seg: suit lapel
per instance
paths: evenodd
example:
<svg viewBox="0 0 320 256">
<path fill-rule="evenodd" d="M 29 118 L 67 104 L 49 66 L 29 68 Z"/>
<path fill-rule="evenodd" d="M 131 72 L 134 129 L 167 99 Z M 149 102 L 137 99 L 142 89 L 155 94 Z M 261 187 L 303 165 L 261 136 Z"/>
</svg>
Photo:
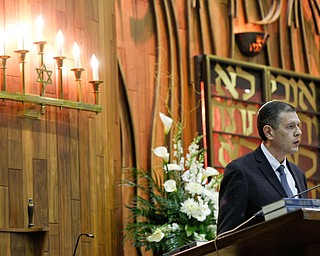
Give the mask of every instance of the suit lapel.
<svg viewBox="0 0 320 256">
<path fill-rule="evenodd" d="M 263 153 L 260 147 L 260 145 L 254 152 L 254 153 L 258 166 L 259 169 L 266 178 L 279 194 L 282 197 L 287 197 L 286 193 L 279 180 L 273 170 L 267 159 Z"/>
</svg>

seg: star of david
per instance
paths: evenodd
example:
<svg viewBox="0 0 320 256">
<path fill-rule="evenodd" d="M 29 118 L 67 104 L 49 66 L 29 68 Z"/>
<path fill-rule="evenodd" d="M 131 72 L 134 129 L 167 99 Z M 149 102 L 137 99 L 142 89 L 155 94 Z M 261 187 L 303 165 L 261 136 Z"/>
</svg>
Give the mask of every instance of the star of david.
<svg viewBox="0 0 320 256">
<path fill-rule="evenodd" d="M 43 64 L 41 68 L 36 68 L 37 73 L 38 75 L 37 82 L 39 82 L 47 85 L 48 84 L 52 84 L 52 81 L 51 76 L 53 71 L 47 70 L 45 65 Z M 46 79 L 47 77 L 46 81 L 45 78 L 44 73 L 46 74 Z"/>
</svg>

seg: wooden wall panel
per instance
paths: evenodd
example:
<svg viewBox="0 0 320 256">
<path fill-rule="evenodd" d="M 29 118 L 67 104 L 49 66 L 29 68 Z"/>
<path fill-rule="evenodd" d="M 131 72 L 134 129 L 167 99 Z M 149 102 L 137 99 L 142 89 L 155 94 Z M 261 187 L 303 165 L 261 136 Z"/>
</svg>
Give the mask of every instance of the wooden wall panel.
<svg viewBox="0 0 320 256">
<path fill-rule="evenodd" d="M 25 200 L 27 202 L 28 198 L 32 198 L 34 193 L 33 188 L 34 187 L 33 162 L 34 143 L 30 143 L 33 141 L 32 136 L 33 136 L 32 129 L 32 120 L 28 119 L 20 119 L 22 128 L 21 130 L 22 132 L 21 137 L 22 157 L 23 158 L 19 160 L 22 162 L 23 170 L 22 174 L 23 176 L 23 180 L 27 180 L 28 182 L 24 184 L 23 189 L 23 195 L 26 195 L 27 198 Z M 37 147 L 42 147 L 42 145 L 47 143 L 43 143 L 43 144 L 34 145 Z M 46 148 L 42 148 L 43 151 Z"/>
<path fill-rule="evenodd" d="M 24 228 L 25 226 L 24 218 L 26 210 L 27 210 L 27 202 L 28 204 L 27 198 L 24 198 L 23 193 L 23 178 L 22 171 L 20 170 L 13 169 L 9 169 L 9 223 L 9 227 L 12 228 Z"/>
<path fill-rule="evenodd" d="M 33 176 L 34 192 L 33 199 L 35 207 L 34 219 L 34 223 L 36 226 L 43 227 L 48 227 L 49 220 L 48 209 L 48 181 L 47 160 L 35 159 L 33 161 Z"/>
<path fill-rule="evenodd" d="M 1 120 L 0 127 L 0 152 L 4 152 L 1 154 L 0 155 L 0 185 L 3 185 L 8 186 L 8 139 L 8 130 L 5 125 L 7 123 L 7 119 L 6 115 L 1 114 L 0 116 Z"/>
<path fill-rule="evenodd" d="M 21 162 L 22 156 L 22 136 L 21 119 L 19 119 L 13 116 L 7 116 L 7 120 L 8 138 L 8 168 L 17 169 L 22 169 L 22 160 Z"/>
<path fill-rule="evenodd" d="M 0 186 L 0 200 L 1 204 L 0 211 L 0 226 L 4 228 L 8 228 L 9 226 L 9 200 L 8 187 L 6 187 Z M 0 255 L 2 255 L 1 252 Z"/>
<path fill-rule="evenodd" d="M 47 156 L 46 156 L 48 168 L 48 194 L 50 195 L 48 199 L 49 217 L 49 223 L 57 223 L 59 219 L 59 201 L 58 190 L 59 192 L 58 184 L 59 182 L 57 156 L 57 128 L 55 122 L 52 120 L 55 120 L 57 113 L 53 111 L 52 107 L 48 109 L 46 113 L 47 119 L 46 123 L 47 131 L 47 145 L 49 145 L 46 152 Z"/>
<path fill-rule="evenodd" d="M 114 179 L 114 160 L 120 157 L 117 145 L 119 136 L 118 129 L 116 56 L 114 6 L 113 1 L 93 0 L 34 0 L 30 1 L 22 0 L 2 0 L 0 5 L 4 7 L 0 11 L 0 28 L 10 32 L 6 46 L 6 53 L 11 55 L 7 67 L 7 91 L 12 92 L 20 92 L 20 72 L 17 54 L 13 52 L 17 49 L 17 25 L 25 21 L 31 31 L 28 35 L 30 50 L 26 58 L 25 71 L 26 93 L 38 94 L 40 87 L 35 69 L 39 64 L 39 57 L 33 45 L 35 21 L 38 15 L 42 13 L 45 23 L 44 36 L 48 43 L 45 47 L 45 59 L 47 68 L 53 71 L 53 84 L 46 87 L 45 95 L 49 97 L 57 97 L 58 93 L 55 61 L 49 57 L 55 54 L 55 38 L 58 30 L 62 29 L 65 38 L 64 45 L 64 53 L 67 58 L 64 63 L 63 82 L 66 99 L 78 100 L 78 84 L 70 69 L 74 67 L 72 47 L 76 41 L 81 49 L 81 63 L 84 68 L 81 84 L 81 101 L 94 104 L 93 87 L 88 81 L 92 79 L 90 61 L 91 54 L 95 53 L 100 63 L 100 77 L 103 82 L 100 96 L 104 111 L 99 114 L 75 110 L 45 106 L 41 121 L 21 116 L 27 109 L 37 110 L 39 106 L 0 100 L 0 148 L 2 153 L 0 157 L 0 199 L 2 204 L 0 214 L 0 228 L 26 228 L 28 223 L 27 208 L 28 197 L 33 197 L 35 206 L 34 221 L 35 226 L 49 228 L 49 235 L 44 255 L 71 255 L 73 251 L 78 235 L 83 232 L 96 232 L 94 239 L 81 237 L 80 249 L 76 255 L 108 255 L 106 248 L 116 253 L 119 249 L 110 244 L 112 232 L 116 232 L 118 237 L 122 230 L 110 229 L 112 221 L 110 212 L 115 210 L 114 187 L 108 187 L 106 183 Z M 21 247 L 17 237 L 11 249 L 17 255 L 23 255 L 30 249 Z M 9 248 L 1 247 L 1 255 L 8 255 Z M 0 83 L 2 90 L 2 68 Z M 8 238 L 1 237 L 2 242 Z"/>
<path fill-rule="evenodd" d="M 69 128 L 67 124 L 69 123 L 69 119 L 67 110 L 62 110 L 58 116 L 57 133 L 57 148 L 58 152 L 57 156 L 58 164 L 57 168 L 58 175 L 58 179 L 59 211 L 59 218 L 60 228 L 59 232 L 60 236 L 60 247 L 64 249 L 60 253 L 60 255 L 70 255 L 72 252 L 72 246 L 73 248 L 72 240 L 68 231 L 72 229 L 71 210 L 71 186 L 70 163 L 69 159 L 71 157 L 70 152 L 69 136 L 70 138 Z"/>
<path fill-rule="evenodd" d="M 0 240 L 2 243 L 4 245 L 0 247 L 0 254 L 3 255 L 9 255 L 10 251 L 10 234 L 8 233 L 0 233 Z"/>
</svg>

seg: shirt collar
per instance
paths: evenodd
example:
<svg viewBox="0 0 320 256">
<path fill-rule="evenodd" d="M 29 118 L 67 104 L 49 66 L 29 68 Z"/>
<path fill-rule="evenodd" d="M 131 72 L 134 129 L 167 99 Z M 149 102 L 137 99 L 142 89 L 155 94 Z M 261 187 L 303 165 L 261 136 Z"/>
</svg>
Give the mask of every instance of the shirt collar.
<svg viewBox="0 0 320 256">
<path fill-rule="evenodd" d="M 280 164 L 284 165 L 286 168 L 286 157 L 282 163 L 279 163 L 277 159 L 275 159 L 275 158 L 269 151 L 262 142 L 261 144 L 261 148 L 263 152 L 267 159 L 274 171 L 280 166 Z"/>
</svg>

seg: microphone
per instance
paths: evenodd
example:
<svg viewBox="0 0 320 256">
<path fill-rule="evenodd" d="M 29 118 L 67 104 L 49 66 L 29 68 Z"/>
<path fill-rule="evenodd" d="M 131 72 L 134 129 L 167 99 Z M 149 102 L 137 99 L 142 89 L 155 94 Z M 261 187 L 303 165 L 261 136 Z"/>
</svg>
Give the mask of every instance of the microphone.
<svg viewBox="0 0 320 256">
<path fill-rule="evenodd" d="M 297 193 L 297 194 L 290 197 L 288 198 L 293 198 L 297 196 L 301 196 L 299 195 L 306 193 L 315 189 L 319 187 L 320 187 L 320 184 L 319 184 L 315 186 L 301 192 Z"/>
<path fill-rule="evenodd" d="M 77 239 L 76 245 L 73 253 L 73 256 L 75 256 L 79 241 L 82 235 L 83 237 L 83 235 L 86 236 L 90 238 L 94 238 L 94 235 L 89 233 L 83 233 L 79 234 L 79 235 Z"/>
</svg>

